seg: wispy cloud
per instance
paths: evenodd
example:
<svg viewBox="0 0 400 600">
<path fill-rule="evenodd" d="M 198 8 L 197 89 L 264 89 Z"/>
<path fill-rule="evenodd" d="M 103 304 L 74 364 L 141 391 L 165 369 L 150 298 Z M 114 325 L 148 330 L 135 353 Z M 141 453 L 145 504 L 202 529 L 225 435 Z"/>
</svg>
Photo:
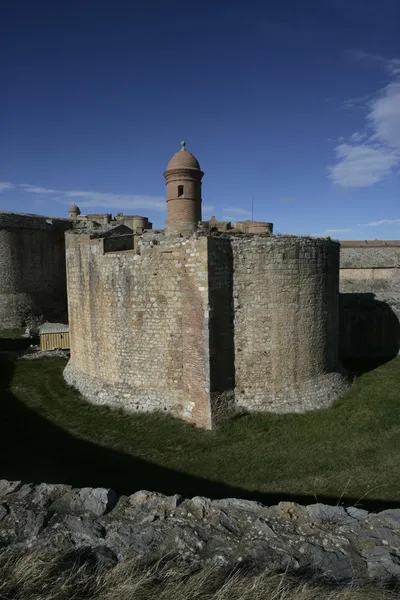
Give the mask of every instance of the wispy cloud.
<svg viewBox="0 0 400 600">
<path fill-rule="evenodd" d="M 358 99 L 350 99 L 349 106 L 355 106 L 358 102 L 366 111 L 364 129 L 353 133 L 347 141 L 341 139 L 335 147 L 336 163 L 328 168 L 328 177 L 337 185 L 351 187 L 364 187 L 372 185 L 389 175 L 400 163 L 400 81 L 398 77 L 400 73 L 400 59 L 386 59 L 380 56 L 368 54 L 362 51 L 350 51 L 350 57 L 358 63 L 368 66 L 375 65 L 385 70 L 393 80 L 372 96 L 365 96 Z"/>
<path fill-rule="evenodd" d="M 286 204 L 292 203 L 296 202 L 296 198 L 291 196 L 284 196 L 279 198 L 279 202 Z"/>
<path fill-rule="evenodd" d="M 53 199 L 63 204 L 69 204 L 73 202 L 77 202 L 81 208 L 103 208 L 111 210 L 116 209 L 126 209 L 130 210 L 137 209 L 150 209 L 160 211 L 165 211 L 165 199 L 161 196 L 138 195 L 110 193 L 81 190 L 58 190 L 51 188 L 47 188 L 30 184 L 8 184 L 8 187 L 17 187 L 23 192 L 41 195 L 55 195 Z"/>
<path fill-rule="evenodd" d="M 378 221 L 374 221 L 364 224 L 369 227 L 374 227 L 384 225 L 400 224 L 400 218 L 396 218 L 398 219 L 383 219 Z"/>
<path fill-rule="evenodd" d="M 126 194 L 106 193 L 93 191 L 74 190 L 63 192 L 57 192 L 65 197 L 63 203 L 68 204 L 67 198 L 79 203 L 81 207 L 102 207 L 110 209 L 126 209 L 147 208 L 157 210 L 165 210 L 165 198 L 157 196 L 137 195 Z"/>
<path fill-rule="evenodd" d="M 24 192 L 28 192 L 40 194 L 51 194 L 58 193 L 56 190 L 48 188 L 39 187 L 28 184 L 19 184 L 19 187 L 23 188 Z"/>
<path fill-rule="evenodd" d="M 251 211 L 249 211 L 249 210 L 237 207 L 230 207 L 222 209 L 225 211 L 229 214 L 233 214 L 243 216 L 251 215 Z"/>
<path fill-rule="evenodd" d="M 314 237 L 329 237 L 333 235 L 335 235 L 353 232 L 355 230 L 351 228 L 340 228 L 338 229 L 327 229 L 320 233 L 315 234 L 311 234 L 313 238 Z"/>
<path fill-rule="evenodd" d="M 0 182 L 0 192 L 5 190 L 13 188 L 15 186 L 12 183 L 8 182 Z"/>
<path fill-rule="evenodd" d="M 378 68 L 383 69 L 390 75 L 398 75 L 400 72 L 400 59 L 398 58 L 388 59 L 380 55 L 365 52 L 361 50 L 355 49 L 351 49 L 347 52 L 349 59 L 367 68 L 375 66 Z"/>
</svg>

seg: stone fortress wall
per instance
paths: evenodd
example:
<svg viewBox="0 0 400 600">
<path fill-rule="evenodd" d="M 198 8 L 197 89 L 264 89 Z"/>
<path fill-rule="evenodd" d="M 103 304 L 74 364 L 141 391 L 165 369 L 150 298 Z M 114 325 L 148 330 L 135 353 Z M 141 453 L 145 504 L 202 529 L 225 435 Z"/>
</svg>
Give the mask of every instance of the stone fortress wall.
<svg viewBox="0 0 400 600">
<path fill-rule="evenodd" d="M 66 380 L 81 390 L 84 395 L 94 402 L 121 406 L 129 410 L 166 410 L 180 416 L 186 416 L 205 426 L 210 426 L 210 411 L 206 401 L 209 395 L 209 349 L 206 342 L 208 292 L 207 287 L 207 239 L 180 240 L 142 247 L 141 254 L 131 251 L 102 253 L 102 239 L 86 234 L 81 235 L 71 232 L 66 239 L 71 359 L 65 372 Z"/>
<path fill-rule="evenodd" d="M 14 328 L 21 327 L 39 320 L 65 321 L 67 317 L 67 297 L 64 232 L 72 227 L 69 219 L 51 218 L 35 215 L 0 212 L 0 328 Z"/>
<path fill-rule="evenodd" d="M 188 237 L 169 236 L 167 232 L 149 232 L 140 237 L 138 250 L 105 252 L 101 234 L 71 230 L 66 237 L 71 358 L 65 371 L 65 380 L 80 390 L 90 401 L 143 411 L 164 410 L 198 425 L 212 428 L 220 398 L 250 410 L 266 410 L 274 412 L 297 412 L 327 406 L 348 387 L 347 379 L 342 375 L 337 354 L 339 244 L 328 240 L 287 236 L 210 234 L 202 230 Z"/>
<path fill-rule="evenodd" d="M 400 352 L 400 241 L 376 241 L 351 241 L 341 242 L 340 280 L 340 355 L 344 357 L 393 356 Z"/>
<path fill-rule="evenodd" d="M 237 404 L 247 409 L 267 410 L 273 412 L 302 412 L 328 406 L 347 388 L 338 359 L 338 298 L 339 244 L 330 240 L 293 236 L 255 236 L 232 238 L 233 266 L 233 294 L 235 305 L 234 322 L 235 336 L 235 396 Z"/>
</svg>

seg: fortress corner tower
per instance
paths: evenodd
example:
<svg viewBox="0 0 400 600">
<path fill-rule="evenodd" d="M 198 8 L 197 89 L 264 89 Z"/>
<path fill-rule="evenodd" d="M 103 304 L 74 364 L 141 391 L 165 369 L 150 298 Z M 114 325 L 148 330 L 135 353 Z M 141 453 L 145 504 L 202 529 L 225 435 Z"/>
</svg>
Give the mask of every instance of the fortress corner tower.
<svg viewBox="0 0 400 600">
<path fill-rule="evenodd" d="M 201 220 L 201 183 L 204 173 L 201 171 L 199 163 L 193 155 L 186 150 L 186 143 L 181 141 L 181 149 L 175 153 L 169 162 L 164 175 L 166 183 L 167 219 L 165 226 L 168 232 L 177 235 L 189 235 L 197 229 L 198 224 Z"/>
</svg>

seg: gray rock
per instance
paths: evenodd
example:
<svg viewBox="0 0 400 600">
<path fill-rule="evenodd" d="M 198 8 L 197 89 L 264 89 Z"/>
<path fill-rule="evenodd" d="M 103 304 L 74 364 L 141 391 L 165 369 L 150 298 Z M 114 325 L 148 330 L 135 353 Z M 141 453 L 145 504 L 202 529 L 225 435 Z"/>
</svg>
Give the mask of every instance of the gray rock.
<svg viewBox="0 0 400 600">
<path fill-rule="evenodd" d="M 326 551 L 322 548 L 314 545 L 307 544 L 306 548 L 305 555 L 310 561 L 311 569 L 323 577 L 337 582 L 350 581 L 354 578 L 354 572 L 349 557 L 340 552 L 336 552 Z"/>
<path fill-rule="evenodd" d="M 203 497 L 185 498 L 179 495 L 169 496 L 142 490 L 130 496 L 117 497 L 112 490 L 101 488 L 73 489 L 69 486 L 48 484 L 37 485 L 3 481 L 0 485 L 0 550 L 50 552 L 55 558 L 65 556 L 67 561 L 86 562 L 94 567 L 112 567 L 118 562 L 133 557 L 153 561 L 168 556 L 193 569 L 208 565 L 233 566 L 241 564 L 270 572 L 289 571 L 313 574 L 337 583 L 366 582 L 376 579 L 400 583 L 400 526 L 396 509 L 373 514 L 354 507 L 348 509 L 320 504 L 305 506 L 287 502 L 270 507 L 251 501 L 237 499 L 211 500 Z"/>
<path fill-rule="evenodd" d="M 98 516 L 102 515 L 113 509 L 117 501 L 116 493 L 112 489 L 98 488 L 82 488 L 73 495 L 70 501 L 70 510 L 75 513 L 88 512 Z"/>
<path fill-rule="evenodd" d="M 346 512 L 344 508 L 340 506 L 333 506 L 317 503 L 316 504 L 308 505 L 305 509 L 311 520 L 319 523 L 327 527 L 341 526 L 355 523 L 357 519 Z"/>
<path fill-rule="evenodd" d="M 388 510 L 381 511 L 379 514 L 380 517 L 385 519 L 389 523 L 395 526 L 396 526 L 400 527 L 400 509 L 386 509 Z"/>
<path fill-rule="evenodd" d="M 363 521 L 367 519 L 368 515 L 368 511 L 354 507 L 350 507 L 346 508 L 346 511 L 349 515 L 351 517 L 358 520 L 359 521 Z"/>
</svg>

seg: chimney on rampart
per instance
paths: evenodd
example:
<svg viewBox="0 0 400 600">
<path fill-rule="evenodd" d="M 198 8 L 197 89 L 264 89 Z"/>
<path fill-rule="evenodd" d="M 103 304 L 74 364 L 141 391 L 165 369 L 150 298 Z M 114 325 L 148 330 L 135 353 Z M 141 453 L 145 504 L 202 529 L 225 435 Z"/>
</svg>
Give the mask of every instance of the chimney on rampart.
<svg viewBox="0 0 400 600">
<path fill-rule="evenodd" d="M 166 228 L 169 232 L 177 235 L 182 234 L 188 234 L 192 233 L 196 230 L 201 219 L 201 183 L 204 173 L 201 171 L 199 163 L 193 155 L 186 150 L 186 143 L 181 141 L 181 148 L 171 159 L 164 174 L 166 181 L 167 220 L 165 224 Z"/>
</svg>

